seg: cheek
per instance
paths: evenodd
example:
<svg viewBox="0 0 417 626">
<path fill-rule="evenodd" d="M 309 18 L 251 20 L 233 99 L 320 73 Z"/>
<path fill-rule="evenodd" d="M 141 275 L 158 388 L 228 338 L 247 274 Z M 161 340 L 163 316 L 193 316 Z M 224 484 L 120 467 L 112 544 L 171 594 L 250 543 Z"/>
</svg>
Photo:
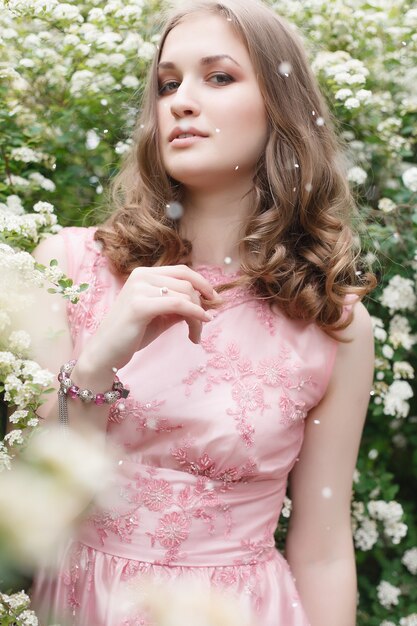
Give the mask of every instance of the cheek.
<svg viewBox="0 0 417 626">
<path fill-rule="evenodd" d="M 254 98 L 253 92 L 249 92 L 241 95 L 237 107 L 235 102 L 230 101 L 226 102 L 223 110 L 224 114 L 224 123 L 230 124 L 230 128 L 238 129 L 239 133 L 244 141 L 245 136 L 256 134 L 265 134 L 267 127 L 267 116 L 263 100 L 260 96 Z"/>
</svg>

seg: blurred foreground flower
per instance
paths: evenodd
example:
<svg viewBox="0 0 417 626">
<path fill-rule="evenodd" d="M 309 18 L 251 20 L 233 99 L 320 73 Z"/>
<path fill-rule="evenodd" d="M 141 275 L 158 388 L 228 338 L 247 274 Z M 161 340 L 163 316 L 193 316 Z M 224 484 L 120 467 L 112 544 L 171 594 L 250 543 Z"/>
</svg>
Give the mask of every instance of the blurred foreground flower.
<svg viewBox="0 0 417 626">
<path fill-rule="evenodd" d="M 126 598 L 120 597 L 120 606 L 125 613 L 129 610 L 130 616 L 123 621 L 123 626 L 135 626 L 142 623 L 150 623 L 156 626 L 259 626 L 258 622 L 254 622 L 244 598 L 239 598 L 207 588 L 204 584 L 190 578 L 186 581 L 164 581 L 164 585 L 151 583 L 143 588 L 142 584 L 135 595 L 135 586 L 130 584 L 126 590 Z M 138 610 L 141 614 L 141 619 L 137 619 Z M 142 615 L 147 615 L 142 622 Z"/>
<path fill-rule="evenodd" d="M 102 444 L 96 432 L 80 435 L 70 430 L 64 432 L 58 426 L 44 427 L 33 435 L 27 447 L 15 461 L 11 470 L 0 474 L 0 561 L 8 566 L 30 573 L 40 563 L 55 555 L 58 543 L 69 535 L 72 526 L 109 479 L 112 458 L 104 452 Z"/>
</svg>

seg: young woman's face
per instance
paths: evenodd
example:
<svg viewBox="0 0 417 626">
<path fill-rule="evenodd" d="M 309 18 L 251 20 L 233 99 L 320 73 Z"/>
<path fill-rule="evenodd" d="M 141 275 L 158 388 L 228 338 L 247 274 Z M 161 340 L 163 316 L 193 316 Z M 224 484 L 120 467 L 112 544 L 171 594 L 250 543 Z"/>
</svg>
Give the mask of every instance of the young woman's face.
<svg viewBox="0 0 417 626">
<path fill-rule="evenodd" d="M 250 183 L 253 177 L 256 163 L 266 144 L 267 138 L 267 118 L 264 103 L 247 49 L 224 17 L 204 13 L 190 16 L 174 28 L 167 36 L 161 54 L 158 72 L 159 78 L 159 94 L 157 106 L 161 153 L 166 171 L 176 180 L 190 187 L 203 187 L 224 186 L 238 180 Z"/>
</svg>

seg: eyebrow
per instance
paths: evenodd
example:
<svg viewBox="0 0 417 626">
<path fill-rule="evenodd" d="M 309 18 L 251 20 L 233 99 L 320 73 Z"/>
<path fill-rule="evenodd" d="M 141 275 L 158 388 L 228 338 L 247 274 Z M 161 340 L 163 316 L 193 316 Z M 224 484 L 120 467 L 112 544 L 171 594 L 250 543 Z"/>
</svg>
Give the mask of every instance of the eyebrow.
<svg viewBox="0 0 417 626">
<path fill-rule="evenodd" d="M 205 66 L 211 65 L 219 61 L 227 59 L 231 61 L 239 67 L 241 67 L 239 63 L 228 54 L 220 54 L 218 55 L 208 56 L 201 59 L 200 61 L 200 65 Z M 171 62 L 161 62 L 158 66 L 158 70 L 169 69 L 175 69 L 176 65 Z"/>
</svg>

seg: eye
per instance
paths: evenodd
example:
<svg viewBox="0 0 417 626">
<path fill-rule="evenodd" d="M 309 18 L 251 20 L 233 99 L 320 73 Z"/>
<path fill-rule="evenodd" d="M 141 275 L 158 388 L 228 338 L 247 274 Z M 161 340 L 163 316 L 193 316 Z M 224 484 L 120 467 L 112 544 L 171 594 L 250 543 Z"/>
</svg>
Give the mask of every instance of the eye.
<svg viewBox="0 0 417 626">
<path fill-rule="evenodd" d="M 214 78 L 217 85 L 226 85 L 231 83 L 235 80 L 229 75 L 225 73 L 217 73 L 212 75 L 209 79 L 211 82 Z"/>
<path fill-rule="evenodd" d="M 160 96 L 173 92 L 177 88 L 180 83 L 177 81 L 167 81 L 167 82 L 161 85 L 158 92 Z"/>
</svg>

